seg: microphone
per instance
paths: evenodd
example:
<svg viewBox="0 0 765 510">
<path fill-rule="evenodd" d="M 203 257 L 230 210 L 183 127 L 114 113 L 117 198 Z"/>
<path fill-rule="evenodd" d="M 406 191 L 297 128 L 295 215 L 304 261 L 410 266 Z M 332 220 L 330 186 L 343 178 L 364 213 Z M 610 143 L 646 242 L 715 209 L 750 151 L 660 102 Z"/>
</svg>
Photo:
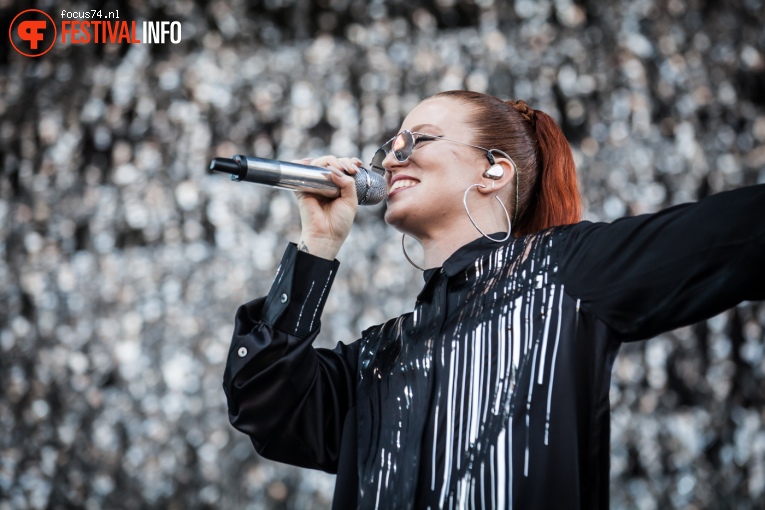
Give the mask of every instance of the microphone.
<svg viewBox="0 0 765 510">
<path fill-rule="evenodd" d="M 340 196 L 340 190 L 330 177 L 331 171 L 325 168 L 282 161 L 237 155 L 232 158 L 214 158 L 209 166 L 211 170 L 229 174 L 232 181 L 245 181 L 268 186 L 296 191 L 307 192 L 329 198 L 336 198 Z M 359 205 L 374 205 L 385 199 L 387 195 L 387 185 L 383 176 L 375 172 L 362 168 L 354 175 Z"/>
</svg>

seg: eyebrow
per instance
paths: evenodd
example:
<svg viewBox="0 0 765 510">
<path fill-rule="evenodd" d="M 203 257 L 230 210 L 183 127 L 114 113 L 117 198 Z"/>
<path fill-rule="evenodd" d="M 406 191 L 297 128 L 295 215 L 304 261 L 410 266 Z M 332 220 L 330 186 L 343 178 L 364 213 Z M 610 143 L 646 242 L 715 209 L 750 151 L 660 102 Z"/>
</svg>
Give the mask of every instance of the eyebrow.
<svg viewBox="0 0 765 510">
<path fill-rule="evenodd" d="M 440 131 L 437 127 L 437 126 L 430 124 L 420 124 L 410 128 L 410 131 L 413 132 L 419 131 L 425 128 L 432 128 L 436 130 L 437 132 L 441 132 Z M 441 136 L 443 135 L 438 135 Z"/>
</svg>

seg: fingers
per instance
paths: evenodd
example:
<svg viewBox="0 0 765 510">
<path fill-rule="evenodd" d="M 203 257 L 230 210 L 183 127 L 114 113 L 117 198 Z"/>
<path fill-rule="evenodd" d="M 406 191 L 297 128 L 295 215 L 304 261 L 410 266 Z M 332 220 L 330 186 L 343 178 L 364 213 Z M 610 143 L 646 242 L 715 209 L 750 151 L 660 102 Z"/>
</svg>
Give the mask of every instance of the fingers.
<svg viewBox="0 0 765 510">
<path fill-rule="evenodd" d="M 355 179 L 354 177 L 362 167 L 362 161 L 358 158 L 349 158 L 345 157 L 341 158 L 331 155 L 328 155 L 310 160 L 306 163 L 301 160 L 301 164 L 307 164 L 312 166 L 323 167 L 332 170 L 331 180 L 339 187 L 342 196 L 345 201 L 357 203 L 358 199 L 356 189 Z"/>
<path fill-rule="evenodd" d="M 353 175 L 355 175 L 362 167 L 362 161 L 358 158 L 354 157 L 352 158 L 347 158 L 351 168 L 352 174 Z"/>
<path fill-rule="evenodd" d="M 346 157 L 341 158 L 331 155 L 327 155 L 316 158 L 305 158 L 292 161 L 293 163 L 325 168 L 331 171 L 330 179 L 339 188 L 342 201 L 354 206 L 358 205 L 358 198 L 356 188 L 355 176 L 362 167 L 363 163 L 359 158 L 353 157 L 350 158 Z M 302 193 L 297 195 L 303 199 L 316 197 L 310 195 L 302 197 Z"/>
<path fill-rule="evenodd" d="M 300 164 L 307 164 L 313 166 L 323 167 L 336 169 L 349 175 L 355 175 L 360 170 L 362 163 L 359 158 L 340 158 L 330 155 L 329 155 L 309 160 L 300 160 Z"/>
</svg>

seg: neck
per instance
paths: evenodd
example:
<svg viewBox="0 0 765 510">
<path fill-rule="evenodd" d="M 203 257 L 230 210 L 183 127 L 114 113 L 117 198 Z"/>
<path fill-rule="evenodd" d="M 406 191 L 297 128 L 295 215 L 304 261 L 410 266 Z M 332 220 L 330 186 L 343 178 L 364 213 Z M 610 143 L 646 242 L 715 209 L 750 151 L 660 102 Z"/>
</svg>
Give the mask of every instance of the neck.
<svg viewBox="0 0 765 510">
<path fill-rule="evenodd" d="M 465 228 L 459 229 L 445 233 L 445 235 L 427 237 L 419 240 L 423 248 L 425 263 L 424 268 L 432 268 L 442 266 L 449 257 L 461 247 L 473 241 L 481 236 L 479 232 L 471 225 L 469 229 Z"/>
<path fill-rule="evenodd" d="M 424 251 L 424 263 L 423 268 L 429 268 L 440 267 L 455 252 L 463 246 L 479 238 L 481 234 L 470 221 L 464 210 L 460 215 L 451 218 L 447 221 L 441 223 L 443 227 L 408 233 L 413 237 L 418 240 Z M 490 235 L 498 232 L 507 230 L 507 221 L 504 215 L 499 216 L 493 215 L 489 206 L 493 205 L 487 200 L 484 207 L 477 207 L 473 214 L 475 220 L 481 227 L 483 231 Z"/>
</svg>

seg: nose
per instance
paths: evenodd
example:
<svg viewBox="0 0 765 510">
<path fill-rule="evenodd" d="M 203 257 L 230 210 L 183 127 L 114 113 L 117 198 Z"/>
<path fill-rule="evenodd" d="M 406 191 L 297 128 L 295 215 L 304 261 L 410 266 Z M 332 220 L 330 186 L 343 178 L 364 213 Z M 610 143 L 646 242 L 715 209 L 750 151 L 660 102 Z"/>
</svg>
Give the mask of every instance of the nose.
<svg viewBox="0 0 765 510">
<path fill-rule="evenodd" d="M 395 172 L 401 164 L 395 157 L 391 151 L 386 154 L 386 155 L 381 164 L 385 170 L 384 176 L 389 187 L 390 186 L 392 178 Z"/>
<path fill-rule="evenodd" d="M 383 167 L 387 170 L 389 168 L 393 165 L 394 165 L 398 162 L 393 154 L 393 150 L 389 150 L 391 151 L 388 151 L 385 157 L 382 162 Z"/>
<path fill-rule="evenodd" d="M 386 154 L 386 155 L 382 162 L 382 165 L 385 169 L 387 174 L 393 173 L 397 169 L 408 164 L 408 159 L 403 162 L 399 162 L 395 156 L 393 149 Z"/>
</svg>

